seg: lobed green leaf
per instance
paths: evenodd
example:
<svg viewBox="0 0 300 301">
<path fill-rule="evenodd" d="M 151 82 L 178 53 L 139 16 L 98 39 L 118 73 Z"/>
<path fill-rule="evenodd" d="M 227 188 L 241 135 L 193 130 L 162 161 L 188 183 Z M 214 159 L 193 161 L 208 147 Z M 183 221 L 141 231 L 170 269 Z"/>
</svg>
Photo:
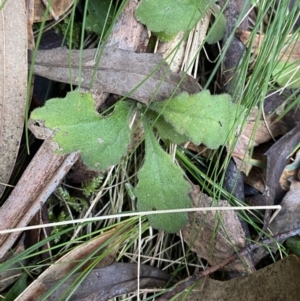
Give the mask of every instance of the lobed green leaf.
<svg viewBox="0 0 300 301">
<path fill-rule="evenodd" d="M 225 145 L 230 137 L 230 133 L 234 133 L 235 129 L 242 123 L 242 107 L 232 103 L 230 96 L 228 94 L 216 95 L 212 96 L 208 90 L 205 90 L 201 92 L 193 95 L 188 95 L 187 93 L 183 93 L 176 97 L 167 101 L 152 103 L 150 108 L 162 114 L 166 121 L 170 123 L 179 134 L 187 136 L 190 140 L 196 144 L 204 144 L 210 148 L 215 149 L 221 145 Z"/>
<path fill-rule="evenodd" d="M 136 17 L 152 31 L 157 33 L 162 32 L 168 36 L 176 35 L 180 31 L 186 31 L 191 29 L 196 24 L 215 1 L 216 0 L 143 0 L 142 2 L 136 11 Z"/>
<path fill-rule="evenodd" d="M 190 140 L 189 139 L 188 137 L 179 133 L 175 131 L 174 127 L 169 123 L 165 121 L 163 117 L 154 111 L 148 109 L 146 113 L 146 116 L 151 123 L 154 128 L 156 128 L 160 136 L 164 139 L 166 139 L 173 143 L 177 144 L 181 144 Z"/>
<path fill-rule="evenodd" d="M 143 166 L 138 173 L 139 182 L 135 190 L 135 194 L 138 199 L 137 207 L 139 211 L 145 211 L 162 210 L 186 208 L 191 207 L 191 201 L 188 195 L 191 189 L 190 185 L 188 183 L 184 178 L 184 174 L 182 170 L 172 162 L 171 158 L 159 145 L 149 125 L 145 119 L 144 123 L 145 131 L 145 141 L 146 145 L 145 154 L 145 161 Z M 148 216 L 149 222 L 154 228 L 164 230 L 170 233 L 174 233 L 180 230 L 188 221 L 188 214 L 184 212 L 182 213 L 171 213 L 151 215 Z"/>
<path fill-rule="evenodd" d="M 126 102 L 118 102 L 115 106 L 113 113 L 108 116 L 103 116 L 97 113 L 94 107 L 94 100 L 89 93 L 80 93 L 78 90 L 67 94 L 64 99 L 57 98 L 49 100 L 44 107 L 34 110 L 31 115 L 31 119 L 35 121 L 44 121 L 44 126 L 54 131 L 53 141 L 57 142 L 60 148 L 57 153 L 64 154 L 80 150 L 83 161 L 86 165 L 93 169 L 102 170 L 110 166 L 118 163 L 122 156 L 127 153 L 127 147 L 130 141 L 130 130 L 128 124 L 130 105 Z"/>
</svg>

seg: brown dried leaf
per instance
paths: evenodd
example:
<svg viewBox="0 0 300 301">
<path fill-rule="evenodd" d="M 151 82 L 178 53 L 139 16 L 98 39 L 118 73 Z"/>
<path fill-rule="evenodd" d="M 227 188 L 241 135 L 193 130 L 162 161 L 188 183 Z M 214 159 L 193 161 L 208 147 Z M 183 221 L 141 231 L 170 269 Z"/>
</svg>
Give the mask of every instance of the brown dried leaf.
<svg viewBox="0 0 300 301">
<path fill-rule="evenodd" d="M 97 268 L 90 272 L 82 282 L 79 288 L 69 300 L 84 301 L 97 300 L 101 301 L 110 300 L 115 297 L 133 292 L 137 290 L 138 265 L 133 263 L 128 263 L 116 262 L 110 266 L 103 268 Z M 141 265 L 139 270 L 140 282 L 139 284 L 140 288 L 156 288 L 165 286 L 170 279 L 170 276 L 166 273 L 155 267 L 145 265 Z M 76 273 L 69 278 L 45 300 L 49 301 L 60 300 L 67 289 L 69 289 L 72 285 L 77 277 L 81 277 L 79 273 Z M 46 283 L 46 286 L 50 289 L 57 284 L 58 281 L 51 281 Z"/>
<path fill-rule="evenodd" d="M 272 235 L 274 235 L 294 229 L 300 227 L 300 218 L 299 220 L 300 212 L 300 197 L 299 199 L 300 191 L 300 182 L 293 180 L 290 185 L 290 189 L 285 196 L 281 204 L 282 208 L 278 214 L 268 227 L 271 231 Z"/>
<path fill-rule="evenodd" d="M 292 255 L 245 277 L 234 279 L 227 281 L 219 281 L 208 278 L 201 280 L 185 300 L 190 301 L 206 300 L 215 301 L 230 301 L 234 300 L 245 301 L 256 301 L 260 300 L 269 301 L 293 301 L 299 299 L 300 291 L 300 287 L 298 284 L 298 280 L 300 276 L 300 265 L 299 258 L 293 255 Z"/>
<path fill-rule="evenodd" d="M 192 94 L 197 93 L 201 90 L 198 83 L 194 78 L 184 75 L 170 72 L 169 67 L 162 59 L 159 54 L 147 53 L 137 53 L 113 47 L 106 47 L 101 55 L 100 62 L 95 75 L 96 60 L 95 60 L 97 49 L 87 49 L 83 50 L 82 71 L 79 75 L 80 57 L 80 51 L 76 50 L 68 51 L 70 50 L 60 48 L 48 50 L 39 50 L 34 65 L 34 73 L 56 81 L 79 85 L 84 88 L 96 88 L 106 92 L 126 96 L 130 93 L 130 97 L 148 105 L 150 101 L 154 100 L 159 101 L 167 99 L 176 91 L 175 95 L 185 92 Z M 69 62 L 72 61 L 72 67 L 70 70 Z"/>
<path fill-rule="evenodd" d="M 263 193 L 265 188 L 265 169 L 263 169 L 259 168 L 255 166 L 253 167 L 252 167 L 250 172 L 247 177 L 246 175 L 244 178 L 245 183 L 246 183 L 253 187 L 260 192 Z"/>
<path fill-rule="evenodd" d="M 182 229 L 182 234 L 185 242 L 190 246 L 193 251 L 197 253 L 198 257 L 206 259 L 210 265 L 215 265 L 234 254 L 235 250 L 243 249 L 246 245 L 245 233 L 235 212 L 231 210 L 217 212 L 216 211 L 200 212 L 202 211 L 189 213 L 189 224 Z M 191 196 L 193 203 L 193 207 L 211 207 L 214 200 L 203 193 L 201 193 L 198 186 L 194 186 Z M 245 272 L 245 267 L 241 261 L 237 261 L 225 267 L 227 270 L 234 271 Z M 222 201 L 217 204 L 214 204 L 214 206 L 230 207 L 227 201 Z M 242 260 L 246 262 L 246 266 L 253 267 L 245 256 Z"/>
<path fill-rule="evenodd" d="M 122 232 L 120 230 L 121 226 L 114 228 L 79 246 L 72 250 L 68 253 L 59 259 L 56 263 L 52 265 L 46 270 L 16 299 L 16 301 L 35 300 L 39 299 L 50 287 L 46 284 L 50 282 L 57 282 L 61 278 L 65 276 L 82 261 L 88 257 L 92 253 L 98 249 L 103 250 L 102 245 L 116 235 L 117 237 L 113 239 L 117 240 L 118 236 L 124 234 L 124 231 L 128 231 L 129 227 L 123 224 Z M 92 261 L 88 261 L 81 268 L 83 271 Z M 105 262 L 107 265 L 111 262 Z M 111 252 L 114 252 L 114 247 Z"/>
<path fill-rule="evenodd" d="M 280 57 L 280 61 L 289 61 L 291 62 L 296 61 L 300 59 L 300 40 L 298 39 L 293 40 L 295 41 L 290 41 L 291 36 L 293 35 L 289 35 L 287 38 L 287 43 L 286 41 L 287 46 L 281 51 L 279 57 Z M 264 35 L 257 34 L 254 39 L 252 51 L 256 54 L 259 52 L 260 45 L 262 44 L 264 39 Z M 249 40 L 251 33 L 251 32 L 243 30 L 238 30 L 237 33 L 238 38 L 247 46 L 249 45 Z"/>
<path fill-rule="evenodd" d="M 297 177 L 297 173 L 300 167 L 300 150 L 298 150 L 296 154 L 295 158 L 292 163 L 288 164 L 284 169 L 280 178 L 279 181 L 280 184 L 282 189 L 287 190 L 289 189 L 290 185 L 290 179 L 296 179 Z"/>
<path fill-rule="evenodd" d="M 300 212 L 300 201 L 299 197 L 300 193 L 300 181 L 292 181 L 290 186 L 290 190 L 286 194 L 281 203 L 282 208 L 278 214 L 274 219 L 269 225 L 268 228 L 272 234 L 270 235 L 275 235 L 300 227 L 300 218 L 299 220 Z M 268 254 L 268 250 L 265 248 L 260 248 L 255 250 L 253 255 L 255 262 L 259 262 L 262 258 Z M 276 252 L 277 248 L 276 245 L 274 244 L 269 246 L 272 246 Z M 283 240 L 279 240 L 280 244 L 284 242 Z"/>
<path fill-rule="evenodd" d="M 295 128 L 287 133 L 276 142 L 265 154 L 267 157 L 266 182 L 265 190 L 263 195 L 265 199 L 267 205 L 279 204 L 281 201 L 286 191 L 281 188 L 279 181 L 281 174 L 285 167 L 289 162 L 288 156 L 293 150 L 299 142 L 300 138 L 300 125 L 297 125 Z M 264 223 L 264 231 L 269 223 L 271 210 L 266 210 L 265 214 Z"/>
<path fill-rule="evenodd" d="M 57 17 L 61 16 L 62 15 L 73 5 L 74 1 L 75 0 L 53 0 L 50 2 L 51 1 L 47 1 L 52 4 L 52 9 Z M 44 15 L 46 11 L 46 7 L 42 0 L 34 0 L 34 22 L 42 22 Z M 50 13 L 45 20 L 49 20 L 53 19 L 53 15 L 52 17 Z"/>
<path fill-rule="evenodd" d="M 251 161 L 250 152 L 252 148 L 263 143 L 268 141 L 273 138 L 286 133 L 286 128 L 282 122 L 272 122 L 273 118 L 267 115 L 265 120 L 261 119 L 257 120 L 258 109 L 254 108 L 249 116 L 248 121 L 244 128 L 242 132 L 239 136 L 232 155 L 237 166 L 239 170 L 243 171 L 247 176 L 252 168 Z"/>
</svg>

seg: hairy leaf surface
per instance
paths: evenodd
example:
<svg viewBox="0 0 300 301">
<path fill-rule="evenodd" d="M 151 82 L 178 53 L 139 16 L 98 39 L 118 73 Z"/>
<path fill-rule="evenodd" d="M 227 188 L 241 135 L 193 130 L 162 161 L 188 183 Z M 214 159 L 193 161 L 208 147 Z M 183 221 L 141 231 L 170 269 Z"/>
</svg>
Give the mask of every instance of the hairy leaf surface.
<svg viewBox="0 0 300 301">
<path fill-rule="evenodd" d="M 184 174 L 182 170 L 172 162 L 171 158 L 166 152 L 162 150 L 149 126 L 145 123 L 145 133 L 146 147 L 145 162 L 138 174 L 139 182 L 135 190 L 135 193 L 138 199 L 137 207 L 139 211 L 147 211 L 186 208 L 191 207 L 191 201 L 188 195 L 192 187 L 184 179 Z M 151 225 L 157 229 L 162 229 L 170 233 L 174 233 L 180 230 L 188 221 L 188 213 L 168 213 L 164 214 L 149 215 L 148 218 Z"/>
<path fill-rule="evenodd" d="M 202 143 L 210 148 L 215 149 L 221 145 L 225 145 L 229 137 L 230 133 L 234 133 L 234 131 L 242 122 L 242 108 L 231 102 L 230 95 L 226 94 L 212 96 L 208 90 L 205 90 L 201 92 L 193 95 L 188 95 L 187 93 L 183 93 L 172 99 L 161 102 L 152 103 L 151 108 L 162 114 L 166 121 L 173 125 L 174 129 L 180 134 L 188 136 L 193 143 L 198 144 Z"/>
<path fill-rule="evenodd" d="M 137 19 L 147 26 L 150 31 L 157 32 L 162 32 L 169 36 L 176 35 L 180 31 L 185 31 L 191 29 L 201 18 L 207 10 L 215 1 L 213 0 L 143 0 L 136 12 Z"/>
<path fill-rule="evenodd" d="M 154 128 L 156 128 L 160 136 L 164 139 L 166 139 L 173 143 L 178 144 L 180 144 L 189 141 L 188 137 L 179 133 L 175 131 L 173 126 L 169 123 L 165 121 L 163 117 L 154 111 L 150 110 L 147 110 L 146 115 L 147 117 L 151 122 Z"/>
<path fill-rule="evenodd" d="M 92 97 L 89 93 L 82 93 L 75 91 L 67 94 L 67 96 L 63 99 L 56 98 L 48 101 L 44 107 L 34 110 L 31 115 L 31 120 L 38 123 L 42 122 L 46 128 L 50 128 L 55 136 L 51 139 L 59 144 L 60 149 L 56 152 L 64 154 L 80 150 L 83 161 L 89 167 L 100 170 L 118 163 L 122 156 L 126 154 L 128 145 L 130 141 L 130 130 L 128 124 L 130 105 L 125 102 L 118 102 L 115 107 L 113 112 L 108 116 L 103 116 L 97 113 L 94 108 L 94 101 Z"/>
</svg>

